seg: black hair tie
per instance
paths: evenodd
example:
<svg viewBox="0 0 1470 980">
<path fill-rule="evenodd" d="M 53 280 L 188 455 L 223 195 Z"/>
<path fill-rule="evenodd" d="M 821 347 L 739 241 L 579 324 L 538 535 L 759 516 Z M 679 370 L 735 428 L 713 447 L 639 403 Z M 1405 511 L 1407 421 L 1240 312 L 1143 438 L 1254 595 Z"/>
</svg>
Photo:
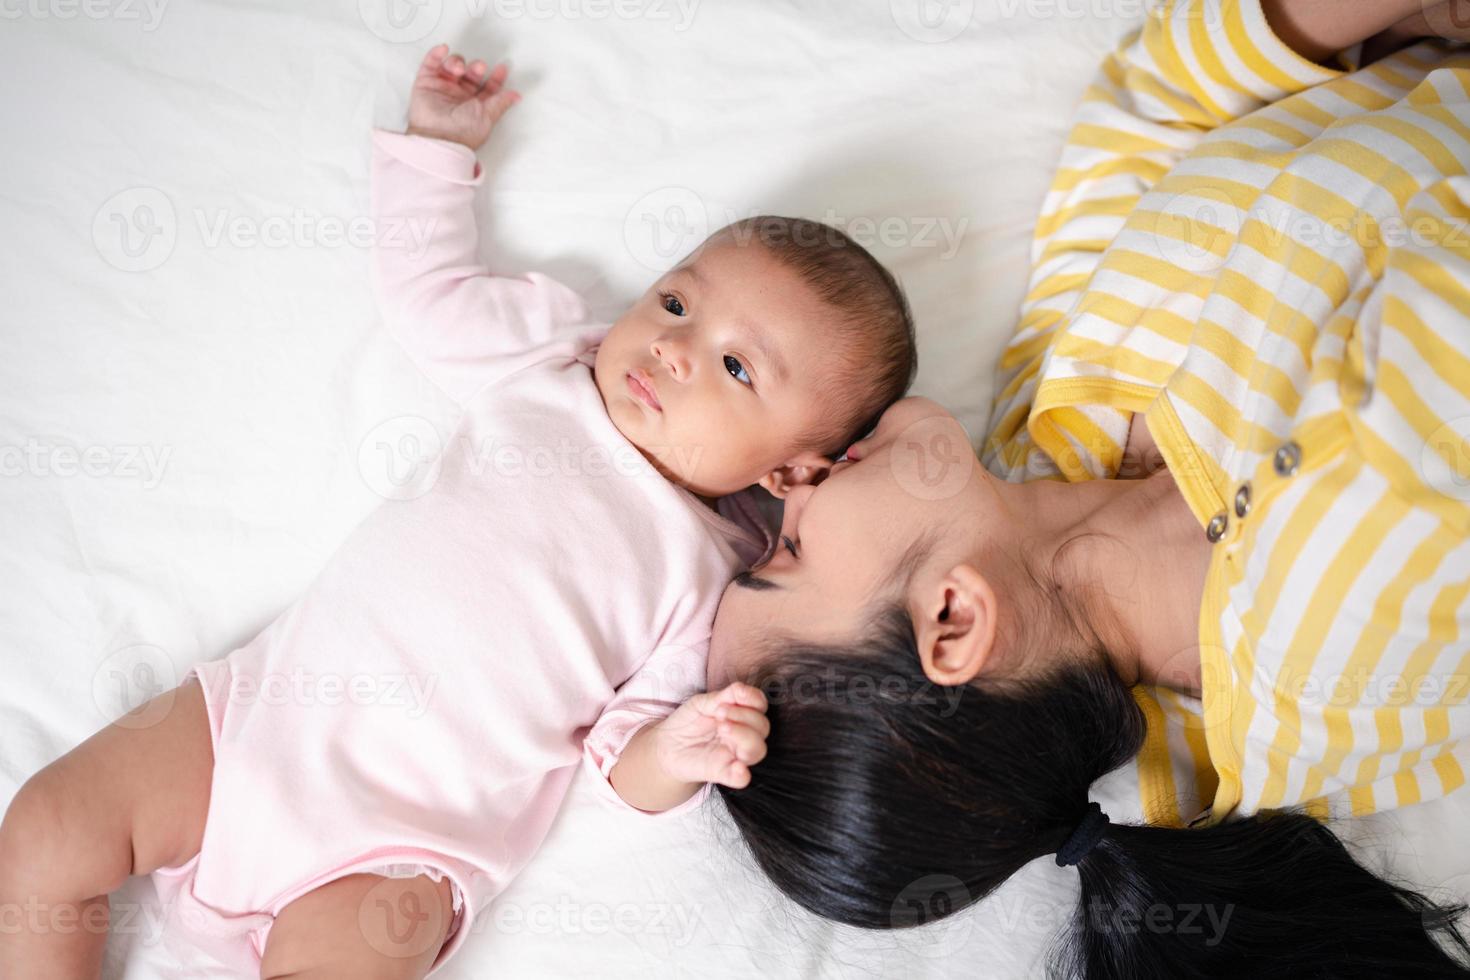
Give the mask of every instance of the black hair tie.
<svg viewBox="0 0 1470 980">
<path fill-rule="evenodd" d="M 1055 860 L 1057 865 L 1064 867 L 1079 864 L 1098 843 L 1110 821 L 1096 801 L 1089 803 L 1088 810 L 1072 833 L 1057 851 Z"/>
</svg>

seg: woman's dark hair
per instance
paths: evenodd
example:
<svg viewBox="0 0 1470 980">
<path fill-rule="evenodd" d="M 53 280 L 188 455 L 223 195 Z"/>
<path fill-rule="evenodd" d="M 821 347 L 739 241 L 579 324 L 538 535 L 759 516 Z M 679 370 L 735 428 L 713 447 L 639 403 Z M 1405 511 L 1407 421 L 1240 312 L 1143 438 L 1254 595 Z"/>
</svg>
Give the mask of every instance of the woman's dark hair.
<svg viewBox="0 0 1470 980">
<path fill-rule="evenodd" d="M 918 370 L 915 329 L 909 305 L 897 278 L 860 244 L 839 228 L 810 219 L 775 215 L 760 215 L 741 219 L 715 232 L 710 239 L 727 238 L 739 247 L 754 243 L 766 249 L 779 263 L 795 272 L 821 299 L 840 315 L 837 340 L 829 354 L 838 362 L 827 393 L 829 411 L 819 427 L 804 438 L 805 447 L 834 457 L 871 430 L 887 407 L 904 395 Z"/>
<path fill-rule="evenodd" d="M 860 645 L 839 649 L 796 645 L 764 660 L 752 682 L 767 693 L 771 726 L 767 755 L 744 790 L 719 787 L 722 798 L 761 869 L 789 898 L 822 917 L 865 928 L 904 927 L 939 918 L 984 897 L 1028 862 L 1057 852 L 1089 809 L 1088 790 L 1096 780 L 1134 757 L 1145 738 L 1145 717 L 1131 694 L 1101 656 L 1069 663 L 1040 679 L 937 687 L 922 672 L 911 621 L 900 606 L 881 614 Z M 1203 977 L 1361 978 L 1470 976 L 1433 937 L 1440 934 L 1457 954 L 1470 951 L 1454 922 L 1464 907 L 1440 907 L 1422 895 L 1382 880 L 1358 864 L 1331 830 L 1304 814 L 1282 811 L 1197 829 L 1107 824 L 1099 841 L 1078 863 L 1082 893 L 1070 929 L 1059 940 L 1051 965 L 1055 976 L 1137 980 Z"/>
</svg>

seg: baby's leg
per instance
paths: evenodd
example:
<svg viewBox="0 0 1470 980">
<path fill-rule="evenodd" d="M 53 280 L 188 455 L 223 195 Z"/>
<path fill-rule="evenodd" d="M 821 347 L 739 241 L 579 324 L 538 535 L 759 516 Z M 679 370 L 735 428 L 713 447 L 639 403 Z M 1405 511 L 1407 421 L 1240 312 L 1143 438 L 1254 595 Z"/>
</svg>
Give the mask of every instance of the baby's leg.
<svg viewBox="0 0 1470 980">
<path fill-rule="evenodd" d="M 333 980 L 344 976 L 369 980 L 418 980 L 427 973 L 444 941 L 453 916 L 450 881 L 447 876 L 437 883 L 423 875 L 410 878 L 389 878 L 371 874 L 353 874 L 338 878 L 307 893 L 280 910 L 268 934 L 260 971 L 261 980 Z"/>
<path fill-rule="evenodd" d="M 97 733 L 29 779 L 13 799 L 0 826 L 0 977 L 93 980 L 99 975 L 108 922 L 107 895 L 129 876 L 183 863 L 199 851 L 207 811 L 213 765 L 212 747 L 201 687 L 194 677 Z"/>
</svg>

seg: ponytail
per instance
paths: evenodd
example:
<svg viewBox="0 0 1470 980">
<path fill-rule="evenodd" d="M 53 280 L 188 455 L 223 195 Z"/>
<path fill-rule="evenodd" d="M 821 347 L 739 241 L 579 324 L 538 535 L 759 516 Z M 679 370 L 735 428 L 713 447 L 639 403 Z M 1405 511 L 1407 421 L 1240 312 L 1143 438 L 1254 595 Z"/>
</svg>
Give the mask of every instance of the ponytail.
<svg viewBox="0 0 1470 980">
<path fill-rule="evenodd" d="M 771 726 L 767 755 L 746 788 L 718 790 L 758 865 L 788 897 L 819 916 L 868 929 L 904 927 L 952 913 L 983 897 L 1033 859 L 1058 853 L 1080 872 L 1079 906 L 1052 959 L 1053 975 L 1094 980 L 1205 977 L 1470 977 L 1470 972 L 1434 941 L 1437 934 L 1458 954 L 1470 956 L 1470 947 L 1453 923 L 1464 907 L 1443 908 L 1360 867 L 1330 830 L 1306 816 L 1282 811 L 1195 830 L 1111 824 L 1086 799 L 1091 783 L 1134 757 L 1145 739 L 1144 717 L 1130 693 L 1101 657 L 1031 680 L 939 687 L 922 674 L 911 622 L 901 607 L 880 615 L 862 646 L 838 649 L 796 645 L 765 661 L 751 681 L 767 693 Z M 915 885 L 943 893 L 914 916 Z"/>
<path fill-rule="evenodd" d="M 1454 924 L 1463 907 L 1440 908 L 1418 893 L 1378 878 L 1355 861 L 1332 831 L 1309 816 L 1290 812 L 1273 812 L 1193 830 L 1113 824 L 1079 865 L 1082 892 L 1071 932 L 1058 951 L 1055 974 L 1093 978 L 1188 977 L 1372 978 L 1464 978 L 1470 972 L 1434 943 L 1433 934 L 1440 934 L 1463 955 L 1470 951 Z"/>
</svg>

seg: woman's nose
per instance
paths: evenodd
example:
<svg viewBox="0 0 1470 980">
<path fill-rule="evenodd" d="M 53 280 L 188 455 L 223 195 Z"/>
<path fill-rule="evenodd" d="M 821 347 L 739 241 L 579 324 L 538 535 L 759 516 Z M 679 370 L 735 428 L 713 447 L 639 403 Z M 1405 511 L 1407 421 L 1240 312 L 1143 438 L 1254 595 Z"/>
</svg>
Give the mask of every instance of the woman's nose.
<svg viewBox="0 0 1470 980">
<path fill-rule="evenodd" d="M 812 485 L 801 485 L 790 490 L 784 498 L 780 533 L 795 540 L 799 540 L 799 526 L 802 512 L 817 488 Z"/>
<path fill-rule="evenodd" d="M 654 357 L 664 364 L 676 381 L 686 381 L 690 374 L 691 364 L 684 346 L 678 341 L 667 338 L 659 338 L 649 346 Z"/>
</svg>

